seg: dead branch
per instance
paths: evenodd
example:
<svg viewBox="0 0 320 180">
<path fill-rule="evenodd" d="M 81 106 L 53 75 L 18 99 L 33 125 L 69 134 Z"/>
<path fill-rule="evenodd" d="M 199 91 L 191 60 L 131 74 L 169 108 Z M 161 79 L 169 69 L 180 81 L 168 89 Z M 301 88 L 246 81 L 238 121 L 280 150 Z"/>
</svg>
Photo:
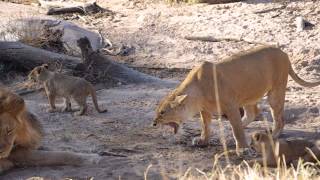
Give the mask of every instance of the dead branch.
<svg viewBox="0 0 320 180">
<path fill-rule="evenodd" d="M 279 46 L 278 43 L 267 43 L 251 40 L 240 37 L 241 38 L 233 38 L 229 37 L 223 38 L 217 38 L 210 36 L 185 36 L 184 38 L 188 40 L 196 41 L 213 42 L 229 41 L 240 42 L 245 42 L 251 44 L 258 44 L 268 46 L 272 45 L 275 46 Z"/>
<path fill-rule="evenodd" d="M 287 6 L 286 5 L 282 5 L 282 6 L 274 8 L 266 9 L 267 10 L 256 11 L 253 13 L 258 14 L 268 13 L 274 11 L 278 11 L 286 8 Z"/>
<path fill-rule="evenodd" d="M 48 15 L 53 15 L 70 14 L 74 13 L 85 14 L 93 14 L 97 13 L 102 12 L 105 10 L 96 3 L 97 2 L 92 2 L 94 3 L 89 3 L 85 4 L 82 6 L 64 7 L 52 7 L 48 9 L 47 14 Z"/>
</svg>

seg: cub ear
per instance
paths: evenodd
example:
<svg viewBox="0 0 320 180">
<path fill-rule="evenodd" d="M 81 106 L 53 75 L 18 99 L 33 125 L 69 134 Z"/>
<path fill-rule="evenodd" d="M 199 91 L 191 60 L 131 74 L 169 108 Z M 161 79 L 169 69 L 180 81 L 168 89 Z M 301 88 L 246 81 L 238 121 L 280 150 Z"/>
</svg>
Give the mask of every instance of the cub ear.
<svg viewBox="0 0 320 180">
<path fill-rule="evenodd" d="M 176 96 L 173 102 L 170 103 L 171 108 L 173 108 L 177 106 L 182 104 L 185 100 L 187 96 L 188 95 L 178 95 L 180 96 Z"/>
<path fill-rule="evenodd" d="M 43 68 L 47 69 L 49 68 L 48 64 L 43 64 L 42 67 L 45 67 Z"/>
<path fill-rule="evenodd" d="M 38 67 L 36 70 L 36 73 L 39 74 L 41 73 L 42 69 L 42 67 Z"/>
<path fill-rule="evenodd" d="M 256 141 L 260 141 L 262 137 L 263 136 L 259 133 L 255 133 L 253 136 L 253 139 Z"/>
</svg>

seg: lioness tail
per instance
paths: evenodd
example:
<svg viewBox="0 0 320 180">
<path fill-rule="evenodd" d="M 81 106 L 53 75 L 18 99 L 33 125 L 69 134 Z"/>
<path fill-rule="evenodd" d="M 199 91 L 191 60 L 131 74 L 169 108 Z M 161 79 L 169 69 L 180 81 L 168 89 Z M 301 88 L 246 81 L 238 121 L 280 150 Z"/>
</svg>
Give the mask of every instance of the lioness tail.
<svg viewBox="0 0 320 180">
<path fill-rule="evenodd" d="M 306 87 L 314 87 L 320 85 L 320 81 L 316 82 L 308 82 L 300 78 L 294 71 L 290 63 L 289 70 L 289 74 L 294 81 L 300 85 Z"/>
</svg>

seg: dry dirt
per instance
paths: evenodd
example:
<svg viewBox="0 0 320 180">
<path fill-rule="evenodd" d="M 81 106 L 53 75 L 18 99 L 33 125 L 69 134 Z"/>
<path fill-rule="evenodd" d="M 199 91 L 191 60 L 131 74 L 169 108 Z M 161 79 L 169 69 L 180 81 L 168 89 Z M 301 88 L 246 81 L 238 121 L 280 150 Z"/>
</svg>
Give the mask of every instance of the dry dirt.
<svg viewBox="0 0 320 180">
<path fill-rule="evenodd" d="M 99 0 L 99 4 L 113 12 L 113 16 L 104 16 L 100 18 L 84 17 L 90 19 L 86 24 L 79 18 L 71 21 L 90 29 L 101 29 L 104 36 L 112 41 L 118 47 L 124 45 L 132 48 L 128 56 L 114 57 L 117 61 L 127 64 L 145 72 L 167 79 L 181 80 L 189 69 L 204 61 L 216 62 L 223 57 L 257 45 L 244 42 L 203 42 L 186 40 L 183 36 L 192 35 L 208 35 L 216 37 L 244 37 L 253 41 L 280 45 L 291 57 L 293 65 L 300 76 L 309 81 L 320 79 L 320 2 L 299 1 L 291 2 L 282 8 L 283 4 L 264 1 L 251 1 L 219 5 L 189 4 L 170 5 L 158 2 L 131 0 L 117 0 L 107 1 Z M 93 109 L 91 99 L 89 99 L 89 110 L 86 116 L 76 117 L 69 113 L 45 113 L 48 106 L 47 100 L 43 93 L 35 93 L 24 96 L 29 108 L 38 115 L 45 129 L 45 137 L 41 148 L 51 150 L 63 150 L 87 153 L 106 153 L 99 165 L 80 167 L 29 167 L 12 170 L 0 176 L 0 179 L 26 179 L 32 177 L 43 177 L 47 179 L 62 179 L 68 177 L 74 179 L 120 179 L 142 179 L 148 166 L 152 164 L 148 174 L 148 179 L 176 178 L 183 175 L 186 170 L 191 166 L 193 174 L 197 174 L 196 168 L 209 173 L 212 164 L 214 155 L 222 152 L 222 145 L 219 140 L 218 121 L 213 121 L 212 126 L 213 130 L 210 142 L 210 146 L 206 148 L 195 148 L 191 146 L 191 138 L 200 134 L 198 117 L 186 122 L 175 137 L 170 128 L 152 128 L 151 124 L 155 108 L 159 100 L 174 87 L 169 89 L 161 86 L 144 84 L 137 85 L 131 84 L 108 89 L 99 89 L 98 94 L 99 103 L 104 107 L 108 108 L 109 113 L 99 114 Z M 283 137 L 295 137 L 312 139 L 319 138 L 320 122 L 319 112 L 320 104 L 320 87 L 312 88 L 302 88 L 290 80 L 286 97 L 285 116 L 286 124 Z M 19 13 L 45 17 L 44 11 L 37 7 L 0 2 L 0 18 L 13 17 Z M 299 14 L 316 25 L 311 29 L 297 33 L 294 22 Z M 228 120 L 223 122 L 227 139 L 228 148 L 234 149 L 235 145 Z M 246 130 L 247 134 L 253 130 L 266 128 L 266 124 L 260 121 L 252 123 Z M 270 115 L 266 102 L 264 98 L 261 102 L 264 117 L 269 120 L 267 125 L 271 126 Z M 231 162 L 238 165 L 242 159 L 231 153 Z M 264 13 L 258 11 L 271 10 Z M 226 164 L 222 158 L 221 164 Z M 165 68 L 179 68 L 173 70 Z M 61 100 L 58 106 L 62 106 Z"/>
</svg>

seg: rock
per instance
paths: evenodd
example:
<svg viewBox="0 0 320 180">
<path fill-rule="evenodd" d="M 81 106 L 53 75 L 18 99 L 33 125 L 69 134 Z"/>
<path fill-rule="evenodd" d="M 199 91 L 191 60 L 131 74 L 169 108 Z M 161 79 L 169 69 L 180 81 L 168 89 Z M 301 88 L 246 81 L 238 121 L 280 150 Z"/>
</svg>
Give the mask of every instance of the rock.
<svg viewBox="0 0 320 180">
<path fill-rule="evenodd" d="M 319 114 L 319 109 L 317 107 L 313 107 L 309 109 L 309 112 L 315 114 Z"/>
<path fill-rule="evenodd" d="M 308 66 L 309 62 L 305 60 L 300 63 L 302 67 L 304 67 Z"/>
<path fill-rule="evenodd" d="M 36 32 L 28 32 L 32 38 L 37 39 L 39 35 L 42 35 L 41 28 L 47 27 L 54 32 L 60 30 L 63 34 L 61 40 L 64 44 L 64 46 L 67 51 L 66 53 L 69 55 L 74 55 L 78 56 L 82 54 L 77 44 L 77 40 L 81 38 L 86 36 L 89 40 L 91 44 L 93 50 L 97 50 L 105 47 L 105 44 L 101 38 L 100 34 L 83 28 L 76 25 L 70 22 L 58 20 L 50 19 L 27 18 L 23 19 L 20 19 L 15 23 L 17 27 L 16 27 L 19 31 L 23 31 L 27 30 Z M 6 39 L 12 41 L 20 40 L 12 34 L 11 39 Z M 35 28 L 26 28 L 26 26 L 33 27 Z M 9 36 L 11 35 L 6 35 Z"/>
</svg>

